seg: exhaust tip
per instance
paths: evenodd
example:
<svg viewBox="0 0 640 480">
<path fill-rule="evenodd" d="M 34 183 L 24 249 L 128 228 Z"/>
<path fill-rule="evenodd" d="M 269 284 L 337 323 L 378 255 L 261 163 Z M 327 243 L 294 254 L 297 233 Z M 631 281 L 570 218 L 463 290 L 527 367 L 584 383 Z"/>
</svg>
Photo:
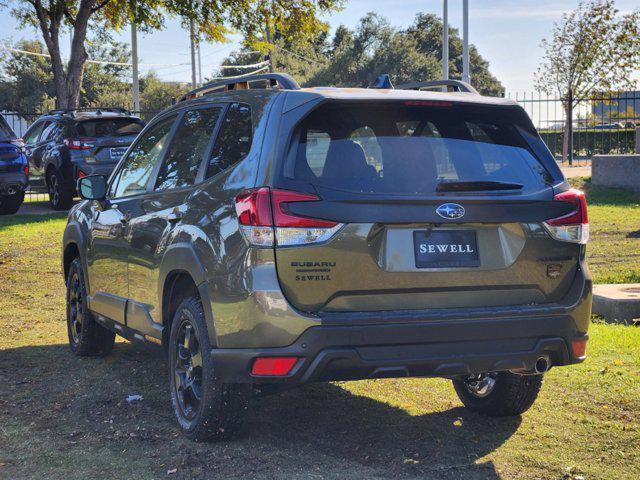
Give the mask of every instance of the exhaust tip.
<svg viewBox="0 0 640 480">
<path fill-rule="evenodd" d="M 535 365 L 535 371 L 537 374 L 541 374 L 546 372 L 549 370 L 550 366 L 550 362 L 548 358 L 549 357 L 541 357 L 536 360 Z"/>
</svg>

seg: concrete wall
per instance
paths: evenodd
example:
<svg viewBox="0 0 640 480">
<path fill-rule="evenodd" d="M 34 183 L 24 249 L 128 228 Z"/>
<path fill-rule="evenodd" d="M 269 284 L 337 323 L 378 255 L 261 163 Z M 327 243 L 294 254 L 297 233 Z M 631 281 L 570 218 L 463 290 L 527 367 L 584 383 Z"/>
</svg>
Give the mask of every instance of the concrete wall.
<svg viewBox="0 0 640 480">
<path fill-rule="evenodd" d="M 625 188 L 640 191 L 640 155 L 594 155 L 592 162 L 592 184 L 601 186 Z"/>
</svg>

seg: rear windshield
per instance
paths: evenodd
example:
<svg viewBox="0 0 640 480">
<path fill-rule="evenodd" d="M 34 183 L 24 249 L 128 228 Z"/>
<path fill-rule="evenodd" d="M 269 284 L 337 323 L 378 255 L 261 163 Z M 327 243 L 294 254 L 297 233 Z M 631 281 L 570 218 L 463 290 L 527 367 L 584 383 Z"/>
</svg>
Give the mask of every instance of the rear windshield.
<svg viewBox="0 0 640 480">
<path fill-rule="evenodd" d="M 525 138 L 531 135 L 520 127 L 506 109 L 499 110 L 431 102 L 407 102 L 400 104 L 378 104 L 360 105 L 328 103 L 313 111 L 302 123 L 296 132 L 293 167 L 289 166 L 287 176 L 322 187 L 355 192 L 406 195 L 430 194 L 437 191 L 528 190 L 539 188 L 551 181 L 550 175 L 536 157 Z"/>
<path fill-rule="evenodd" d="M 9 126 L 4 119 L 0 115 L 0 140 L 9 140 L 17 138 Z"/>
<path fill-rule="evenodd" d="M 140 119 L 128 118 L 103 118 L 105 119 L 86 120 L 77 124 L 78 135 L 85 137 L 92 137 L 97 138 L 111 136 L 120 136 L 137 135 L 143 129 L 144 124 Z"/>
</svg>

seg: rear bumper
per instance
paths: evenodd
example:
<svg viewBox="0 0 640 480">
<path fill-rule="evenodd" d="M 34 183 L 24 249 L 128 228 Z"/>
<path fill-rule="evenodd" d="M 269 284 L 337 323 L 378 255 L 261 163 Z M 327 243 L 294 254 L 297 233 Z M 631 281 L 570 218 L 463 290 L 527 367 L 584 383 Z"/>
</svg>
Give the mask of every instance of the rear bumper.
<svg viewBox="0 0 640 480">
<path fill-rule="evenodd" d="M 5 195 L 16 192 L 23 191 L 27 188 L 28 184 L 28 180 L 26 175 L 22 172 L 8 172 L 6 173 L 0 173 L 0 194 Z"/>
<path fill-rule="evenodd" d="M 118 162 L 108 163 L 92 163 L 80 162 L 74 164 L 74 172 L 73 170 L 74 177 L 74 181 L 79 178 L 79 171 L 82 171 L 86 176 L 95 175 L 104 175 L 105 177 L 109 177 L 116 166 Z"/>
<path fill-rule="evenodd" d="M 503 311 L 487 309 L 485 314 L 473 317 L 457 312 L 459 316 L 448 315 L 437 319 L 420 311 L 395 317 L 378 311 L 377 317 L 363 315 L 358 319 L 350 318 L 349 324 L 333 315 L 323 320 L 323 325 L 309 328 L 292 345 L 276 348 L 234 349 L 213 349 L 211 353 L 217 376 L 222 381 L 232 383 L 256 383 L 271 382 L 288 383 L 392 377 L 419 376 L 454 377 L 491 371 L 513 371 L 532 372 L 537 358 L 547 357 L 553 367 L 577 363 L 584 360 L 573 355 L 571 345 L 574 340 L 586 339 L 591 307 L 591 280 L 583 277 L 577 297 L 577 302 L 571 306 L 561 306 Z M 282 377 L 255 377 L 250 374 L 254 358 L 265 356 L 294 356 L 300 358 L 288 376 Z"/>
</svg>

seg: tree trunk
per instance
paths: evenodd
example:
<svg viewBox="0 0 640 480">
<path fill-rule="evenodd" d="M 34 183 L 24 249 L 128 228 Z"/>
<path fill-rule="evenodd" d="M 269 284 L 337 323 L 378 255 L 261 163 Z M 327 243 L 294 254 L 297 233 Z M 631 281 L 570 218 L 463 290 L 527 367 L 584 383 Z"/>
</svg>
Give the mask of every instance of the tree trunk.
<svg viewBox="0 0 640 480">
<path fill-rule="evenodd" d="M 88 24 L 96 0 L 81 0 L 77 15 L 74 20 L 74 30 L 69 62 L 65 71 L 61 56 L 59 43 L 60 31 L 64 17 L 64 9 L 62 4 L 49 4 L 49 10 L 45 9 L 41 0 L 35 0 L 33 4 L 41 31 L 50 56 L 56 94 L 56 108 L 63 109 L 78 108 L 85 64 L 87 57 L 85 46 Z"/>
</svg>

